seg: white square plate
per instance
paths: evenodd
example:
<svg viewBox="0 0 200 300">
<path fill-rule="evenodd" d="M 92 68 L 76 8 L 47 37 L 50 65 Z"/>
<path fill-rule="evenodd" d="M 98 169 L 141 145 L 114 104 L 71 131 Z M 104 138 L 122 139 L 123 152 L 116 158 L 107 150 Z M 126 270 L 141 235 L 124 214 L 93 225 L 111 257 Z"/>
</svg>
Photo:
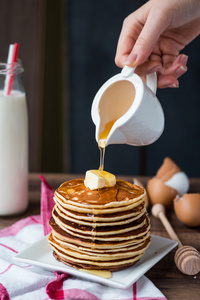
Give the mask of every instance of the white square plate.
<svg viewBox="0 0 200 300">
<path fill-rule="evenodd" d="M 153 235 L 151 235 L 151 242 L 149 247 L 146 251 L 144 256 L 134 265 L 125 269 L 120 271 L 112 272 L 112 277 L 108 279 L 103 278 L 99 276 L 83 272 L 76 269 L 63 264 L 55 259 L 52 253 L 52 249 L 48 243 L 47 236 L 43 238 L 39 241 L 30 246 L 16 255 L 15 258 L 16 260 L 43 268 L 48 270 L 57 271 L 61 271 L 72 275 L 104 284 L 113 287 L 125 289 L 132 285 L 135 282 L 153 266 L 175 247 L 176 247 L 177 243 L 175 241 L 161 237 Z"/>
</svg>

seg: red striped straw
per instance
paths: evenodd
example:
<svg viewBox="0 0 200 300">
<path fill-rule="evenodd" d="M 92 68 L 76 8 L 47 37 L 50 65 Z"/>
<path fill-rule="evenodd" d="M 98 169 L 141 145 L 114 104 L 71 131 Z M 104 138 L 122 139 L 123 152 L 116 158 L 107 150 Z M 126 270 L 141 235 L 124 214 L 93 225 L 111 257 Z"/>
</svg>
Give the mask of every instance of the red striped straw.
<svg viewBox="0 0 200 300">
<path fill-rule="evenodd" d="M 19 45 L 18 43 L 14 43 L 14 46 L 12 43 L 9 47 L 9 50 L 7 64 L 11 64 L 11 65 L 15 63 L 17 61 L 17 57 L 18 53 Z M 5 89 L 4 92 L 5 90 L 5 95 L 10 95 L 12 88 L 13 80 L 14 76 L 12 73 L 10 76 L 9 74 L 7 78 L 6 79 Z"/>
</svg>

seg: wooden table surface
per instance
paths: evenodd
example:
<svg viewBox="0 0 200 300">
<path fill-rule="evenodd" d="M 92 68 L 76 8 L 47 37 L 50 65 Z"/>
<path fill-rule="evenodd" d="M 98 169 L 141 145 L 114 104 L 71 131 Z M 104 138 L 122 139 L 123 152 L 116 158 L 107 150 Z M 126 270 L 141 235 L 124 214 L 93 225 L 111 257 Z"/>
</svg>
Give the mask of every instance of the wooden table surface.
<svg viewBox="0 0 200 300">
<path fill-rule="evenodd" d="M 195 276 L 190 276 L 182 274 L 176 267 L 174 263 L 174 256 L 176 249 L 175 249 L 166 256 L 145 274 L 161 291 L 169 300 L 200 300 L 200 273 Z M 40 214 L 40 188 L 41 182 L 38 174 L 34 173 L 29 175 L 29 206 L 27 210 L 23 215 L 11 217 L 0 217 L 0 230 L 11 225 L 17 221 L 28 216 Z M 200 252 L 200 228 L 189 228 L 182 224 L 177 218 L 172 209 L 172 211 L 167 212 L 167 217 L 178 236 L 183 244 L 184 245 L 190 245 L 194 247 Z M 70 179 L 84 177 L 76 174 L 42 174 L 51 186 L 55 189 L 63 182 Z M 169 237 L 163 226 L 159 220 L 150 215 L 151 227 L 151 234 L 169 238 Z M 192 178 L 190 181 L 190 192 L 195 192 L 200 193 L 200 179 L 196 178 Z M 120 178 L 132 182 L 133 177 L 127 176 L 120 176 Z M 137 177 L 145 186 L 148 178 L 140 177 Z"/>
</svg>

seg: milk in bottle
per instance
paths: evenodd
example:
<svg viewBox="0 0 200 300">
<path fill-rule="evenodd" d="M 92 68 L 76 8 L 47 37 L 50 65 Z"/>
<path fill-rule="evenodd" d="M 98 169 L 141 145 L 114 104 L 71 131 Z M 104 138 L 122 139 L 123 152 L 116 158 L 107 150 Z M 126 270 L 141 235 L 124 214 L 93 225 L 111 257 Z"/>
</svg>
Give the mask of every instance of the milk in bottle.
<svg viewBox="0 0 200 300">
<path fill-rule="evenodd" d="M 23 70 L 21 65 L 17 62 L 15 68 L 12 68 L 13 76 L 13 83 L 10 95 L 6 95 L 4 87 L 5 81 L 5 75 L 7 75 L 9 69 L 7 64 L 0 63 L 0 139 L 0 216 L 18 214 L 24 211 L 28 205 L 28 121 L 26 101 L 26 96 L 19 78 L 20 74 Z"/>
</svg>

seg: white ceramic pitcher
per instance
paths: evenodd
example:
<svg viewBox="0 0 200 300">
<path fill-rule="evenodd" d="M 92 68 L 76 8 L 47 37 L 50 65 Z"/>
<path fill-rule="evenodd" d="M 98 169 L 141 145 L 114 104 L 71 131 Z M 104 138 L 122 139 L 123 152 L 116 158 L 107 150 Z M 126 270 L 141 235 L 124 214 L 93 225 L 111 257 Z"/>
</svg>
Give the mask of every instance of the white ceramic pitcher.
<svg viewBox="0 0 200 300">
<path fill-rule="evenodd" d="M 144 82 L 134 71 L 136 69 L 125 66 L 120 73 L 114 76 L 104 83 L 97 93 L 93 101 L 91 112 L 93 121 L 96 126 L 96 131 L 95 135 L 97 143 L 98 142 L 100 133 L 104 130 L 106 124 L 111 121 L 116 120 L 110 130 L 106 140 L 105 146 L 112 144 L 126 144 L 138 146 L 151 144 L 157 140 L 163 132 L 164 126 L 164 114 L 160 103 L 155 95 L 157 87 L 157 77 L 155 72 L 146 76 L 146 85 Z"/>
</svg>

